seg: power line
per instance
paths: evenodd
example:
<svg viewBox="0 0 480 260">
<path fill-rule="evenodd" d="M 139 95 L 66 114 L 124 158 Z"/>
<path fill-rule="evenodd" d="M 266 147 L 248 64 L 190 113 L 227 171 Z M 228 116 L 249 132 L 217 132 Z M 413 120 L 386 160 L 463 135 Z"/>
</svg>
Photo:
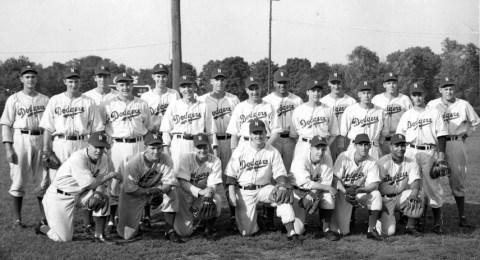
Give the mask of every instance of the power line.
<svg viewBox="0 0 480 260">
<path fill-rule="evenodd" d="M 77 50 L 73 50 L 53 51 L 0 51 L 1 54 L 19 54 L 17 53 L 24 54 L 44 54 L 65 53 L 73 53 L 84 52 L 105 51 L 110 51 L 127 49 L 142 48 L 156 46 L 162 45 L 169 44 L 169 42 L 164 42 L 160 43 L 156 43 L 141 45 L 123 47 L 113 48 L 93 49 Z"/>
</svg>

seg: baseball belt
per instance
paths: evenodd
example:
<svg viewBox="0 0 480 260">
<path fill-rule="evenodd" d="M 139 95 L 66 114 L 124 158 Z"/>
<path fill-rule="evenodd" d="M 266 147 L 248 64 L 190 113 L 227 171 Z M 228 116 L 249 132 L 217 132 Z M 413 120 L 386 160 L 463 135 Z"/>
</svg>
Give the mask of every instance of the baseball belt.
<svg viewBox="0 0 480 260">
<path fill-rule="evenodd" d="M 458 140 L 461 138 L 458 136 L 448 136 L 446 139 L 446 141 L 453 141 Z"/>
<path fill-rule="evenodd" d="M 45 132 L 42 130 L 20 130 L 21 135 L 22 134 L 35 135 L 41 135 Z"/>
<path fill-rule="evenodd" d="M 386 194 L 382 196 L 390 198 L 395 197 L 401 194 L 401 191 L 400 193 Z"/>
<path fill-rule="evenodd" d="M 244 186 L 238 185 L 239 188 L 243 190 L 256 190 L 261 188 L 267 185 L 250 185 Z"/>
<path fill-rule="evenodd" d="M 421 150 L 430 150 L 435 149 L 436 146 L 432 145 L 418 145 L 410 144 L 409 146 L 416 149 Z"/>
<path fill-rule="evenodd" d="M 71 140 L 82 140 L 86 139 L 84 135 L 72 136 L 68 136 L 61 134 L 60 135 L 56 135 L 56 137 L 60 139 Z"/>
<path fill-rule="evenodd" d="M 289 134 L 283 133 L 285 134 L 280 134 L 280 137 L 283 138 L 289 138 Z"/>
<path fill-rule="evenodd" d="M 217 134 L 216 136 L 217 140 L 226 140 L 231 138 L 231 135 L 229 134 L 223 135 L 219 135 Z"/>
<path fill-rule="evenodd" d="M 113 140 L 117 142 L 130 143 L 135 143 L 139 141 L 142 141 L 143 139 L 143 137 L 138 137 L 134 138 L 113 138 Z"/>
<path fill-rule="evenodd" d="M 386 141 L 390 141 L 391 140 L 391 136 L 387 136 L 385 140 Z"/>
<path fill-rule="evenodd" d="M 74 196 L 74 195 L 63 191 L 59 189 L 57 189 L 57 193 L 60 194 L 68 196 Z"/>
<path fill-rule="evenodd" d="M 193 135 L 189 134 L 174 134 L 174 137 L 183 139 L 188 140 L 193 140 Z"/>
</svg>

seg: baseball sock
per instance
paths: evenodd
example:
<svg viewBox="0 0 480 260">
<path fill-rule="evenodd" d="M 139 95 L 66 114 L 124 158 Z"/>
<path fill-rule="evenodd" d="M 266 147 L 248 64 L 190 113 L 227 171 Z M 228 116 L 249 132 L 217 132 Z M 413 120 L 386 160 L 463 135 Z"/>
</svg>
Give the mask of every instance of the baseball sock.
<svg viewBox="0 0 480 260">
<path fill-rule="evenodd" d="M 144 208 L 144 218 L 148 218 L 146 217 L 150 218 L 150 205 L 151 204 L 147 203 Z"/>
<path fill-rule="evenodd" d="M 14 217 L 14 221 L 19 220 L 21 220 L 21 212 L 23 201 L 23 197 L 20 197 L 12 196 L 12 205 Z"/>
<path fill-rule="evenodd" d="M 109 222 L 111 222 L 115 224 L 115 219 L 117 207 L 117 205 L 110 205 L 110 213 Z"/>
<path fill-rule="evenodd" d="M 378 214 L 379 216 L 380 211 L 376 210 L 370 210 L 368 211 L 369 215 L 369 219 L 368 232 L 373 232 L 371 231 L 375 228 L 378 218 Z"/>
<path fill-rule="evenodd" d="M 330 223 L 331 217 L 333 213 L 333 210 L 331 209 L 320 209 L 322 213 L 323 217 L 323 230 L 326 231 L 329 229 L 330 229 Z"/>
<path fill-rule="evenodd" d="M 37 197 L 38 202 L 39 206 L 39 208 L 41 215 L 42 219 L 45 219 L 46 218 L 44 209 L 42 201 L 43 199 L 43 197 Z"/>
<path fill-rule="evenodd" d="M 107 220 L 107 216 L 102 216 L 100 217 L 94 217 L 95 223 L 95 237 L 103 237 L 105 228 L 106 220 Z"/>
<path fill-rule="evenodd" d="M 84 227 L 86 227 L 90 225 L 92 225 L 91 221 L 91 217 L 92 211 L 88 210 L 86 210 L 82 209 L 81 211 L 83 222 Z"/>
<path fill-rule="evenodd" d="M 439 208 L 432 208 L 433 215 L 434 219 L 434 223 L 435 225 L 437 224 L 441 224 L 442 213 L 441 212 L 441 207 Z"/>
<path fill-rule="evenodd" d="M 172 231 L 173 229 L 175 218 L 175 213 L 173 212 L 166 212 L 164 213 L 165 219 L 165 223 L 166 221 L 165 228 L 165 234 L 167 235 L 171 229 Z"/>
<path fill-rule="evenodd" d="M 267 221 L 268 223 L 273 225 L 274 221 L 275 208 L 271 207 L 266 207 L 266 211 Z"/>
<path fill-rule="evenodd" d="M 454 196 L 456 203 L 459 215 L 460 218 L 464 216 L 465 214 L 465 197 L 455 196 Z"/>
</svg>

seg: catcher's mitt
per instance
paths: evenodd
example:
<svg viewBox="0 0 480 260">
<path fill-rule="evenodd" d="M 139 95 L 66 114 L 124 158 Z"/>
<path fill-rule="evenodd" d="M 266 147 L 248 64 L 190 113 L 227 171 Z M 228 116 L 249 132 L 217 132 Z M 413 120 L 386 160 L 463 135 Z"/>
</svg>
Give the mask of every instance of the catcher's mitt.
<svg viewBox="0 0 480 260">
<path fill-rule="evenodd" d="M 163 202 L 163 193 L 161 189 L 159 188 L 155 188 L 150 190 L 148 196 L 149 196 L 148 201 L 148 202 L 153 209 L 155 209 L 159 207 Z"/>
<path fill-rule="evenodd" d="M 315 212 L 318 207 L 320 203 L 321 197 L 316 192 L 310 191 L 307 194 L 298 201 L 298 204 L 300 207 L 305 209 L 307 213 L 312 214 Z"/>
<path fill-rule="evenodd" d="M 422 201 L 418 198 L 409 198 L 403 202 L 400 206 L 400 209 L 405 216 L 412 218 L 419 218 L 422 216 L 424 209 L 424 205 Z"/>
<path fill-rule="evenodd" d="M 282 204 L 293 204 L 294 198 L 294 196 L 292 190 L 287 188 L 283 187 L 276 186 L 272 191 L 270 195 L 270 200 L 274 202 L 279 205 Z"/>
<path fill-rule="evenodd" d="M 55 170 L 59 168 L 61 164 L 60 160 L 58 158 L 55 154 L 54 152 L 43 152 L 42 155 L 42 162 L 45 169 L 53 169 Z"/>
<path fill-rule="evenodd" d="M 446 176 L 450 177 L 451 173 L 451 170 L 449 166 L 447 161 L 443 160 L 434 163 L 430 171 L 430 177 L 433 179 L 437 179 L 435 178 Z"/>
<path fill-rule="evenodd" d="M 215 217 L 216 217 L 217 212 L 217 208 L 215 203 L 212 197 L 203 197 L 203 198 L 199 206 L 199 208 L 193 207 L 191 209 L 191 213 L 192 211 L 194 217 L 203 220 L 209 220 Z"/>
<path fill-rule="evenodd" d="M 357 190 L 359 188 L 357 185 L 353 185 L 346 188 L 345 198 L 347 202 L 351 204 L 352 206 L 357 207 L 359 206 L 359 204 L 356 197 L 357 193 L 358 193 Z"/>
</svg>

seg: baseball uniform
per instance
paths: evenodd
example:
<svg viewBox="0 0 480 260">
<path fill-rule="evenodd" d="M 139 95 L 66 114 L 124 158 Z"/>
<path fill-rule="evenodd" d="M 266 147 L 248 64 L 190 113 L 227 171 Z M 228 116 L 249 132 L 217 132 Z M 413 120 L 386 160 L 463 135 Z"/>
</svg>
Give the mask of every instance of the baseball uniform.
<svg viewBox="0 0 480 260">
<path fill-rule="evenodd" d="M 102 94 L 95 88 L 84 93 L 84 95 L 85 95 L 93 99 L 97 105 L 98 106 L 102 103 L 110 99 L 115 97 L 118 93 L 118 91 L 112 89 L 109 93 L 106 93 Z"/>
<path fill-rule="evenodd" d="M 292 116 L 294 109 L 304 103 L 301 98 L 294 94 L 290 93 L 285 97 L 280 97 L 274 92 L 262 98 L 264 101 L 271 104 L 274 108 L 276 112 L 277 121 L 280 128 L 279 138 L 272 144 L 280 153 L 282 157 L 287 172 L 289 172 L 293 157 L 293 153 L 292 152 L 295 148 L 295 141 L 289 137 L 290 129 L 292 126 Z"/>
<path fill-rule="evenodd" d="M 164 93 L 157 94 L 155 90 L 150 90 L 142 94 L 140 98 L 144 100 L 148 103 L 150 110 L 151 115 L 151 119 L 153 126 L 153 130 L 159 130 L 161 123 L 166 111 L 168 106 L 174 101 L 180 99 L 180 96 L 177 90 L 166 88 L 166 92 Z"/>
<path fill-rule="evenodd" d="M 119 222 L 117 226 L 117 234 L 125 239 L 131 239 L 137 234 L 142 216 L 144 208 L 149 198 L 146 196 L 137 196 L 130 194 L 141 188 L 162 187 L 162 184 L 171 185 L 174 187 L 166 194 L 163 194 L 163 201 L 160 209 L 164 212 L 177 212 L 178 208 L 177 194 L 176 187 L 178 183 L 173 170 L 173 163 L 170 157 L 166 154 L 162 153 L 158 163 L 154 164 L 151 169 L 146 166 L 144 152 L 140 152 L 132 157 L 125 165 L 124 180 L 120 194 L 118 210 Z"/>
</svg>

